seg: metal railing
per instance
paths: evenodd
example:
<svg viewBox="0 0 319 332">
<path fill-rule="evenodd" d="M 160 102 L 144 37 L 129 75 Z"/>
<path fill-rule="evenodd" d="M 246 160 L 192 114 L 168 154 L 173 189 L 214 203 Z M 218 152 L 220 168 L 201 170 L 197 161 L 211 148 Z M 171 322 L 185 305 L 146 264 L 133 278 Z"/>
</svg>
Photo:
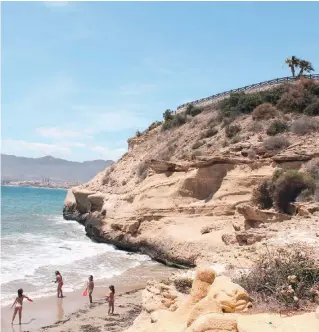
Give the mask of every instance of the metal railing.
<svg viewBox="0 0 319 332">
<path fill-rule="evenodd" d="M 258 83 L 235 89 L 220 93 L 204 98 L 183 104 L 177 107 L 177 111 L 188 106 L 189 105 L 196 105 L 204 102 L 213 101 L 216 99 L 227 96 L 233 93 L 243 92 L 260 88 L 267 86 L 271 87 L 270 86 L 282 84 L 287 82 L 294 81 L 298 80 L 301 77 L 287 76 L 289 77 L 284 77 L 271 80 Z M 310 79 L 319 80 L 319 74 L 310 74 L 308 75 L 302 75 L 302 77 L 308 78 Z"/>
</svg>

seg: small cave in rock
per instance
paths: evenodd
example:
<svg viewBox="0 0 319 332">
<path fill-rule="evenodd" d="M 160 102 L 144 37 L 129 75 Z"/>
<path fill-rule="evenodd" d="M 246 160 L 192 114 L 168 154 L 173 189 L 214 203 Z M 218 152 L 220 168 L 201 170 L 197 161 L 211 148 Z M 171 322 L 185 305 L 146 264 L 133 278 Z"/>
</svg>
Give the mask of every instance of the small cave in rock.
<svg viewBox="0 0 319 332">
<path fill-rule="evenodd" d="M 228 171 L 232 169 L 234 165 L 224 164 L 218 164 L 203 168 L 199 168 L 193 177 L 189 177 L 184 179 L 179 189 L 179 194 L 184 197 L 191 197 L 195 198 L 199 200 L 208 199 L 212 198 L 214 194 L 218 191 Z"/>
</svg>

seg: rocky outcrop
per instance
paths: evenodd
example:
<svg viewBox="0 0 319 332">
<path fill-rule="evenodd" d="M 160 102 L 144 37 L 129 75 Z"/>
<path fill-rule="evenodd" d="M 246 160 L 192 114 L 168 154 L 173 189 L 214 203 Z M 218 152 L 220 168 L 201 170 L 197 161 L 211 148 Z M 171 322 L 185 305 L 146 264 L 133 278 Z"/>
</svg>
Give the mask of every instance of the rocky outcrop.
<svg viewBox="0 0 319 332">
<path fill-rule="evenodd" d="M 263 240 L 271 238 L 272 235 L 270 234 L 268 230 L 262 229 L 251 229 L 249 230 L 236 232 L 236 239 L 239 245 L 251 245 L 257 242 L 261 242 Z"/>
<path fill-rule="evenodd" d="M 224 331 L 237 332 L 237 318 L 231 313 L 246 311 L 251 305 L 247 292 L 240 286 L 231 282 L 228 278 L 220 276 L 216 277 L 216 273 L 210 268 L 203 268 L 197 270 L 193 283 L 190 295 L 186 296 L 177 292 L 172 285 L 165 286 L 161 283 L 157 285 L 153 281 L 143 293 L 143 311 L 140 317 L 128 331 L 163 331 L 180 332 L 184 331 L 193 332 L 217 332 Z"/>
<path fill-rule="evenodd" d="M 282 221 L 291 219 L 291 216 L 277 212 L 273 210 L 261 210 L 256 207 L 249 205 L 242 205 L 244 206 L 239 206 L 237 209 L 238 213 L 239 213 L 244 216 L 246 224 L 249 227 L 253 227 L 254 223 L 271 223 L 282 222 Z"/>
<path fill-rule="evenodd" d="M 174 172 L 185 172 L 190 168 L 186 165 L 184 165 L 170 162 L 162 160 L 157 160 L 151 159 L 153 160 L 146 160 L 145 164 L 157 173 Z"/>
</svg>

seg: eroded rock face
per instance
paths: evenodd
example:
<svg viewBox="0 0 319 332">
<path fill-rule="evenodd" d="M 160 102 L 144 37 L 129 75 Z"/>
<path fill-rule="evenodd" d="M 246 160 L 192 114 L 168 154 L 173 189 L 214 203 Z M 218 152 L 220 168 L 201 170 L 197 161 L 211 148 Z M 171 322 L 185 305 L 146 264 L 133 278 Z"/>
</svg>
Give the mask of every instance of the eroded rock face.
<svg viewBox="0 0 319 332">
<path fill-rule="evenodd" d="M 76 207 L 79 212 L 83 214 L 91 211 L 91 203 L 88 197 L 91 195 L 97 194 L 96 193 L 96 192 L 76 187 L 72 189 L 72 192 L 74 196 L 76 203 Z"/>
<path fill-rule="evenodd" d="M 151 169 L 157 173 L 174 172 L 184 172 L 188 170 L 189 166 L 170 162 L 162 160 L 158 160 L 152 159 L 150 160 L 146 160 L 146 165 L 151 168 Z"/>
<path fill-rule="evenodd" d="M 207 290 L 206 296 L 201 298 L 200 301 L 197 301 L 191 310 L 187 322 L 187 326 L 190 326 L 199 316 L 204 315 L 210 313 L 232 313 L 242 311 L 246 311 L 250 305 L 248 293 L 240 286 L 234 283 L 228 278 L 221 276 L 214 278 L 214 281 Z M 194 282 L 198 279 L 199 275 L 196 275 Z M 202 291 L 202 296 L 204 293 Z M 194 284 L 193 287 L 194 290 Z"/>
<path fill-rule="evenodd" d="M 238 206 L 237 211 L 241 214 L 242 214 L 247 222 L 252 222 L 269 223 L 282 222 L 282 221 L 291 219 L 292 218 L 288 215 L 284 214 L 274 211 L 268 210 L 261 210 L 256 207 L 249 205 Z"/>
</svg>

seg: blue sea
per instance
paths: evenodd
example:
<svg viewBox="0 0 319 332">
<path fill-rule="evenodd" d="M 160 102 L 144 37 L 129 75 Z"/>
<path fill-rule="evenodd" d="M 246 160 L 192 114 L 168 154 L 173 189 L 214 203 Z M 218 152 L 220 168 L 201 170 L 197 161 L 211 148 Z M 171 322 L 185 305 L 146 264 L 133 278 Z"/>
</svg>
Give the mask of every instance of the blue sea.
<svg viewBox="0 0 319 332">
<path fill-rule="evenodd" d="M 135 267 L 150 259 L 145 256 L 136 254 L 129 255 L 123 251 L 116 250 L 113 246 L 105 244 L 99 244 L 92 241 L 87 237 L 83 226 L 74 221 L 67 221 L 62 218 L 62 211 L 66 191 L 50 189 L 13 187 L 2 186 L 1 213 L 1 306 L 12 302 L 18 288 L 22 287 L 29 296 L 34 298 L 46 296 L 55 295 L 55 286 L 52 282 L 55 270 L 60 270 L 64 280 L 64 292 L 70 292 L 82 288 L 88 276 L 93 273 L 96 282 L 102 286 L 103 280 L 107 283 L 105 279 L 121 274 L 130 268 Z"/>
</svg>

